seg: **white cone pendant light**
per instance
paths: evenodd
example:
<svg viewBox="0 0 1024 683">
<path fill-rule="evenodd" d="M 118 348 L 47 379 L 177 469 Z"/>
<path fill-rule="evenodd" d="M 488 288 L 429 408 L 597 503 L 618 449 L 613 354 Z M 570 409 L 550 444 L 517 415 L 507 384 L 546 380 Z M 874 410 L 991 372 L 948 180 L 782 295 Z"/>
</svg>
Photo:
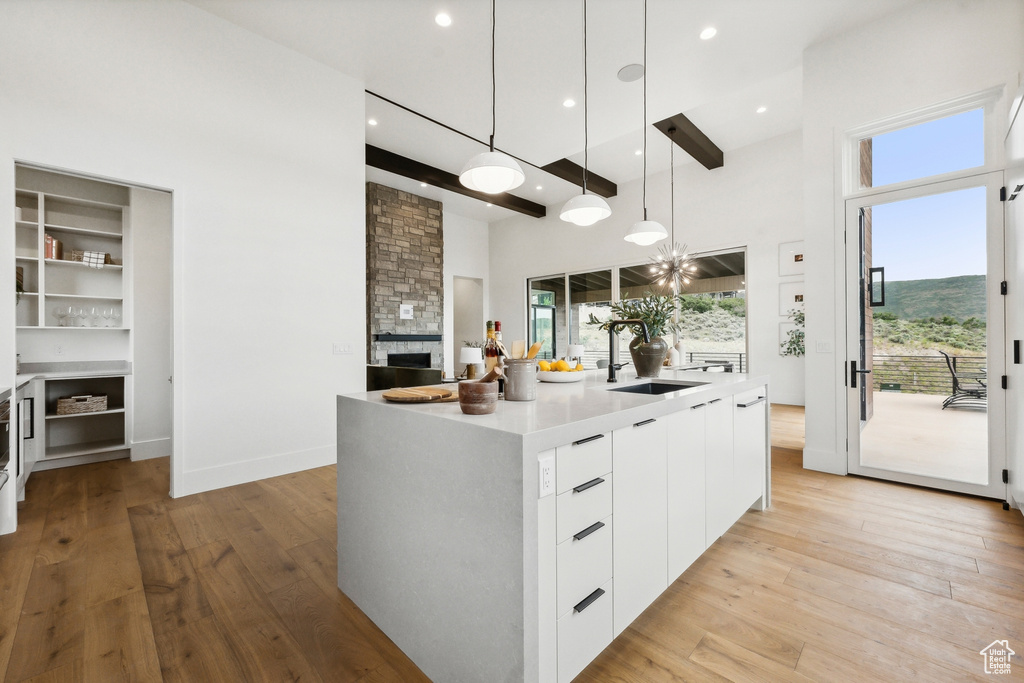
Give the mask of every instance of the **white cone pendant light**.
<svg viewBox="0 0 1024 683">
<path fill-rule="evenodd" d="M 643 187 L 643 220 L 634 224 L 624 237 L 625 240 L 641 246 L 647 246 L 668 237 L 668 233 L 664 226 L 656 221 L 648 220 L 646 202 L 646 177 L 647 155 L 646 149 L 647 135 L 647 116 L 646 85 L 649 72 L 647 68 L 647 4 L 645 0 L 644 5 L 644 55 L 643 98 L 644 109 L 643 134 L 644 138 L 643 151 L 644 164 Z"/>
<path fill-rule="evenodd" d="M 591 194 L 580 194 L 568 200 L 561 210 L 560 218 L 565 221 L 570 222 L 582 227 L 590 226 L 611 215 L 611 209 L 605 200 L 599 196 Z"/>
<path fill-rule="evenodd" d="M 495 105 L 495 0 L 491 1 L 491 63 L 492 97 L 492 129 L 490 137 L 489 151 L 478 154 L 469 160 L 460 173 L 459 180 L 466 188 L 489 194 L 496 194 L 509 191 L 521 185 L 525 180 L 525 175 L 520 165 L 510 156 L 494 149 Z"/>
<path fill-rule="evenodd" d="M 463 169 L 459 177 L 461 183 L 467 188 L 489 194 L 496 194 L 508 191 L 521 185 L 525 179 L 525 175 L 519 164 L 510 156 L 501 152 L 489 151 L 478 154 L 470 159 Z"/>
<path fill-rule="evenodd" d="M 584 117 L 585 121 L 584 130 L 585 134 L 583 188 L 582 194 L 571 198 L 563 207 L 560 214 L 562 220 L 584 227 L 589 226 L 611 215 L 611 209 L 607 203 L 602 197 L 587 193 L 588 153 L 587 54 L 587 0 L 583 0 L 583 30 L 584 82 Z"/>
</svg>

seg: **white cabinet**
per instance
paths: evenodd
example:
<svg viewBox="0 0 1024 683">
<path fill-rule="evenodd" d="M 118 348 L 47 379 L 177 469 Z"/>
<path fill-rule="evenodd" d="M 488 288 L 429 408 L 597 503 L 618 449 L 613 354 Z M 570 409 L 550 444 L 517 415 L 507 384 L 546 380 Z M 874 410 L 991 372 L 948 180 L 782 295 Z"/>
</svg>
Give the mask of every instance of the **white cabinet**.
<svg viewBox="0 0 1024 683">
<path fill-rule="evenodd" d="M 613 493 L 613 514 L 615 521 L 613 530 L 615 590 L 613 604 L 615 635 L 620 633 L 668 586 L 667 573 L 666 422 L 662 419 L 647 419 L 612 433 L 614 486 Z"/>
<path fill-rule="evenodd" d="M 730 528 L 742 513 L 737 503 L 734 478 L 733 421 L 732 396 L 725 399 L 716 399 L 707 402 L 703 410 L 705 414 L 706 510 L 706 542 L 709 546 Z"/>
<path fill-rule="evenodd" d="M 706 433 L 705 424 L 706 405 L 703 403 L 664 417 L 667 427 L 667 499 L 668 579 L 670 583 L 682 574 L 706 549 L 705 444 Z"/>
<path fill-rule="evenodd" d="M 749 508 L 764 495 L 766 476 L 766 446 L 767 442 L 766 423 L 766 387 L 760 387 L 754 390 L 737 394 L 734 401 L 734 449 L 735 483 L 737 490 L 737 501 L 743 508 L 740 512 Z"/>
<path fill-rule="evenodd" d="M 37 462 L 37 468 L 47 468 L 52 461 L 78 457 L 73 463 L 81 462 L 81 456 L 91 456 L 129 449 L 128 421 L 126 417 L 126 378 L 122 376 L 95 376 L 44 380 L 45 412 L 45 450 Z M 86 395 L 107 395 L 107 410 L 60 415 L 56 410 L 59 398 Z"/>
<path fill-rule="evenodd" d="M 608 434 L 596 434 L 556 448 L 555 552 L 556 658 L 557 680 L 561 683 L 569 682 L 612 641 L 612 622 L 613 528 L 612 437 Z"/>
</svg>

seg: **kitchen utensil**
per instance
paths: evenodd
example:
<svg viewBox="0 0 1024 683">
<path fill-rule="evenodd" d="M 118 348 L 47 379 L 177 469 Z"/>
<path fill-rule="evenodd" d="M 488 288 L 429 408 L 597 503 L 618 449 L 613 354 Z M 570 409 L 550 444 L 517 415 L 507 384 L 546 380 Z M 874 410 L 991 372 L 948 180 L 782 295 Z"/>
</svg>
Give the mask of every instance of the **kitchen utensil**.
<svg viewBox="0 0 1024 683">
<path fill-rule="evenodd" d="M 478 381 L 481 383 L 490 383 L 495 382 L 499 378 L 504 377 L 504 374 L 500 366 L 496 366 L 491 370 Z"/>
<path fill-rule="evenodd" d="M 382 396 L 385 400 L 393 402 L 402 403 L 430 402 L 451 396 L 452 392 L 447 389 L 432 387 L 411 387 L 407 388 L 398 388 L 385 391 Z"/>
<path fill-rule="evenodd" d="M 538 366 L 533 359 L 523 359 L 509 358 L 504 361 L 506 378 L 504 392 L 504 400 L 517 401 L 531 401 L 536 399 L 536 387 Z"/>
<path fill-rule="evenodd" d="M 512 353 L 511 358 L 516 359 L 520 359 L 524 358 L 526 351 L 526 340 L 514 340 L 512 343 Z"/>
<path fill-rule="evenodd" d="M 534 359 L 540 351 L 544 343 L 543 340 L 535 343 L 530 347 L 526 357 L 529 359 Z"/>
<path fill-rule="evenodd" d="M 459 404 L 463 413 L 471 415 L 481 415 L 490 414 L 495 411 L 498 400 L 498 383 L 494 381 L 469 381 L 461 382 L 459 388 Z"/>
</svg>

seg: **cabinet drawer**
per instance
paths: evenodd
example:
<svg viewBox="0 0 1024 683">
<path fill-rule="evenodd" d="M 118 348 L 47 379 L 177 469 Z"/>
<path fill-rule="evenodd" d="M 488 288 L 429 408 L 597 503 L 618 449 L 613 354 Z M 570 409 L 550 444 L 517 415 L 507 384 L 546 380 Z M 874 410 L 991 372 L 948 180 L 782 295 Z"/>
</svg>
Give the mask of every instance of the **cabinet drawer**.
<svg viewBox="0 0 1024 683">
<path fill-rule="evenodd" d="M 580 530 L 576 535 L 557 545 L 556 552 L 556 580 L 557 614 L 561 616 L 572 610 L 574 606 L 607 581 L 612 575 L 612 516 L 595 522 L 595 526 Z"/>
<path fill-rule="evenodd" d="M 603 519 L 612 513 L 612 474 L 605 474 L 580 484 L 557 496 L 556 501 L 557 544 L 569 539 L 572 535 L 586 528 L 595 522 Z"/>
<path fill-rule="evenodd" d="M 765 403 L 763 399 L 767 396 L 766 387 L 762 386 L 755 389 L 739 393 L 734 396 L 736 406 L 740 408 L 752 408 L 759 405 L 759 409 L 763 411 L 764 406 L 759 404 Z"/>
<path fill-rule="evenodd" d="M 580 484 L 587 482 L 612 470 L 612 441 L 609 434 L 596 434 L 567 445 L 556 447 L 556 493 L 563 493 Z"/>
<path fill-rule="evenodd" d="M 568 683 L 584 669 L 612 640 L 612 599 L 613 581 L 609 580 L 583 598 L 588 599 L 597 591 L 603 591 L 578 613 L 574 608 L 557 620 L 557 666 L 559 683 Z"/>
</svg>

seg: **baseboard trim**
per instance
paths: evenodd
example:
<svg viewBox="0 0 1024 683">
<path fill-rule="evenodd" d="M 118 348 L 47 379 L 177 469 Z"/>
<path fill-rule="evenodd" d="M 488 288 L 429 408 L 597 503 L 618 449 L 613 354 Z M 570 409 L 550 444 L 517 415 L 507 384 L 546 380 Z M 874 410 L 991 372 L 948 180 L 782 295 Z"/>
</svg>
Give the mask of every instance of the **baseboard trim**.
<svg viewBox="0 0 1024 683">
<path fill-rule="evenodd" d="M 255 460 L 251 460 L 198 470 L 184 471 L 181 489 L 175 497 L 180 497 L 292 473 L 318 467 L 336 464 L 337 446 L 333 444 L 302 451 L 279 454 Z"/>
<path fill-rule="evenodd" d="M 836 452 L 830 451 L 810 449 L 805 447 L 803 454 L 803 465 L 804 469 L 817 471 L 844 476 L 848 474 L 847 463 L 845 457 L 839 458 Z"/>
<path fill-rule="evenodd" d="M 171 438 L 166 436 L 165 438 L 142 441 L 133 441 L 131 448 L 131 457 L 132 461 L 138 461 L 170 456 L 172 451 Z"/>
</svg>

